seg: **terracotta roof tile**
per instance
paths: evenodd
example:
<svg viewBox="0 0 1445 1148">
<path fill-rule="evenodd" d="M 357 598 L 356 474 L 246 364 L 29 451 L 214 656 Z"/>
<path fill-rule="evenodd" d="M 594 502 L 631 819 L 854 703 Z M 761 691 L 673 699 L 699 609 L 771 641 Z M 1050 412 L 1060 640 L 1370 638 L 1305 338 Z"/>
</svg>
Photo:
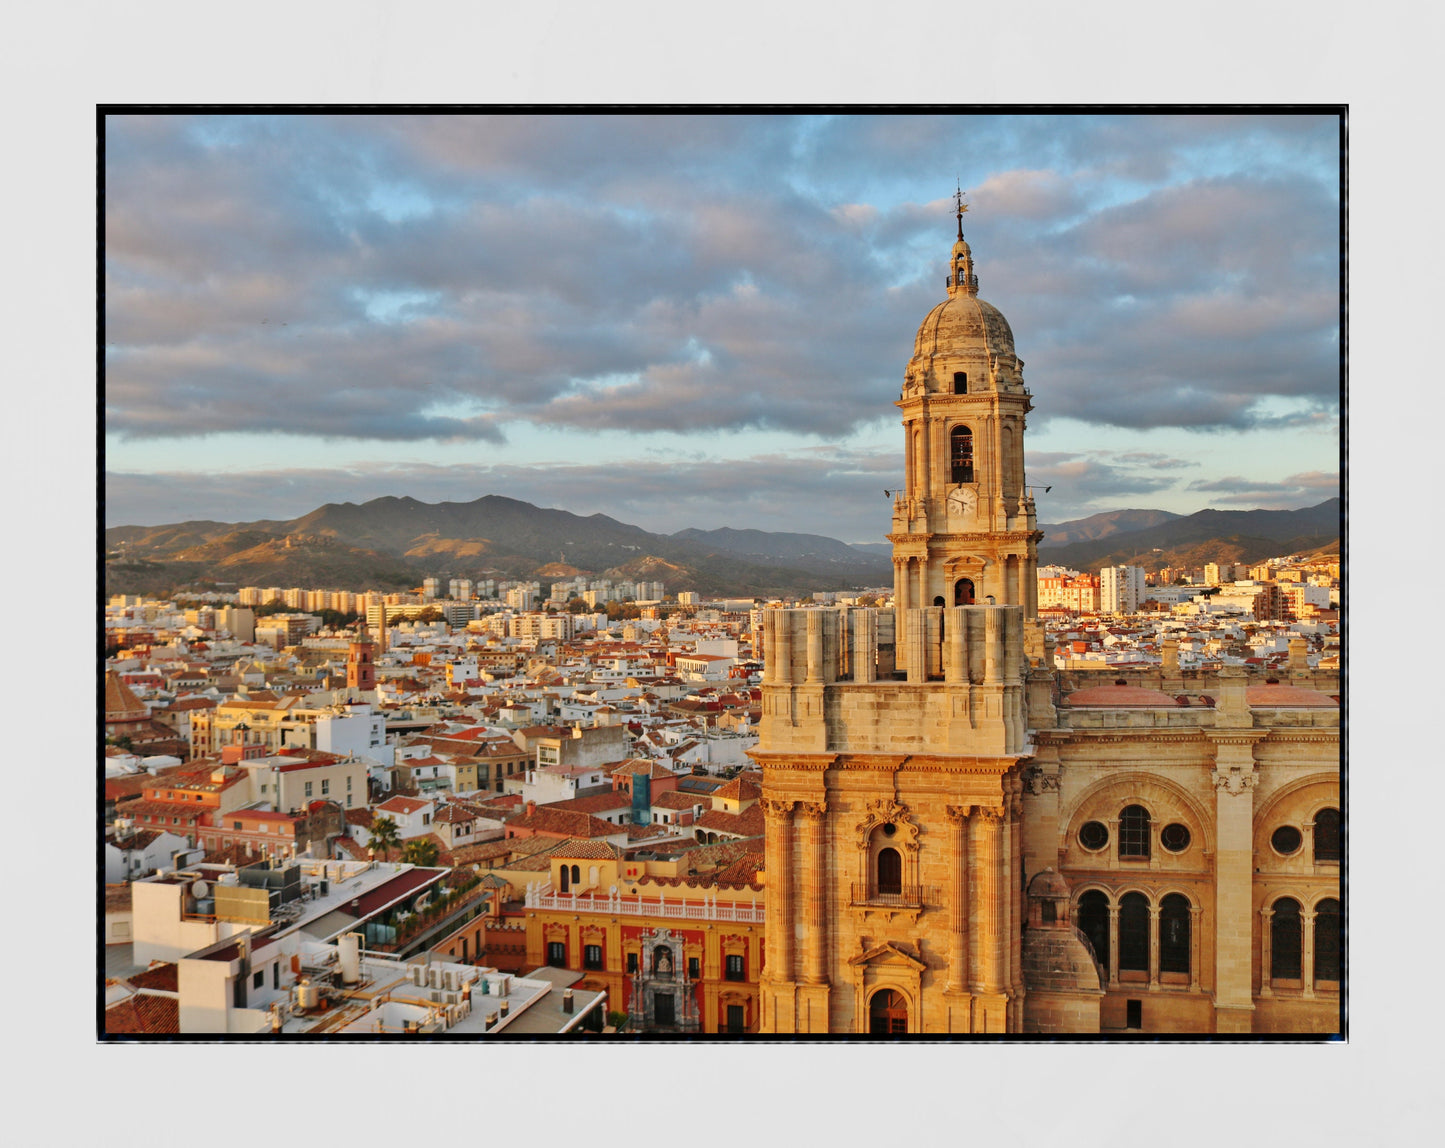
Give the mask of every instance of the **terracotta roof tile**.
<svg viewBox="0 0 1445 1148">
<path fill-rule="evenodd" d="M 547 809 L 595 814 L 628 809 L 631 804 L 630 795 L 624 791 L 615 791 L 603 794 L 598 794 L 547 803 Z"/>
<path fill-rule="evenodd" d="M 154 965 L 143 972 L 126 977 L 127 982 L 137 989 L 146 988 L 174 992 L 178 992 L 178 967 L 173 961 Z"/>
<path fill-rule="evenodd" d="M 548 806 L 541 806 L 529 815 L 525 813 L 507 818 L 507 825 L 511 828 L 525 829 L 552 836 L 569 837 L 602 837 L 624 832 L 624 827 L 616 825 L 586 813 L 554 809 Z"/>
<path fill-rule="evenodd" d="M 571 859 L 599 859 L 620 860 L 625 856 L 623 850 L 608 842 L 600 840 L 583 840 L 573 839 L 564 842 L 549 853 L 551 857 Z"/>
<path fill-rule="evenodd" d="M 179 1033 L 179 1001 L 175 998 L 155 995 L 148 993 L 138 993 L 107 1009 L 105 1015 L 106 1033 L 114 1035 L 133 1035 Z"/>
</svg>

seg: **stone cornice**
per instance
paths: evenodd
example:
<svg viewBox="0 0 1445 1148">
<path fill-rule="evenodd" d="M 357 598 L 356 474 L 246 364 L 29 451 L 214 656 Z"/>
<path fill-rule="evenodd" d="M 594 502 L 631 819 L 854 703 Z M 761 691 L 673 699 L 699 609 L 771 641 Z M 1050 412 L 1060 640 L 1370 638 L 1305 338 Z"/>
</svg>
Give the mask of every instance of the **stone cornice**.
<svg viewBox="0 0 1445 1148">
<path fill-rule="evenodd" d="M 1323 743 L 1332 742 L 1337 743 L 1340 739 L 1340 729 L 1336 727 L 1302 727 L 1298 728 L 1275 728 L 1265 731 L 1269 742 Z"/>
<path fill-rule="evenodd" d="M 1095 743 L 1114 743 L 1134 741 L 1162 742 L 1184 744 L 1203 740 L 1202 735 L 1205 731 L 1201 729 L 1175 730 L 1142 727 L 1136 728 L 1062 730 L 1058 736 L 1049 738 L 1052 745 L 1066 745 L 1071 741 L 1085 741 Z M 1035 738 L 1042 741 L 1036 732 Z"/>
<path fill-rule="evenodd" d="M 1269 736 L 1272 731 L 1253 728 L 1216 727 L 1200 730 L 1211 741 L 1217 744 L 1232 745 L 1252 745 Z"/>
</svg>

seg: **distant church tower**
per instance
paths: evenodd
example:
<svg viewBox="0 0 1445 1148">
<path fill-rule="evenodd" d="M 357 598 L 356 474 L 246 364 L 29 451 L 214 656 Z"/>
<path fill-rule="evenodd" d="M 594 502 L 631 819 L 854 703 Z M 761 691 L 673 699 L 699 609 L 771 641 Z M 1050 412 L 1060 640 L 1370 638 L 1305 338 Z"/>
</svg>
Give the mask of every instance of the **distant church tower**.
<svg viewBox="0 0 1445 1148">
<path fill-rule="evenodd" d="M 763 1033 L 917 1033 L 1020 1032 L 1023 1028 L 1021 818 L 1027 718 L 1032 708 L 1048 706 L 1050 675 L 1036 618 L 1034 505 L 1024 485 L 1023 430 L 1030 404 L 1008 324 L 997 310 L 978 298 L 971 253 L 962 236 L 962 194 L 945 300 L 930 312 L 919 331 L 899 402 L 905 427 L 907 485 L 894 504 L 895 609 L 765 610 L 761 742 L 751 754 L 762 768 L 766 842 L 767 932 L 761 983 Z"/>
</svg>

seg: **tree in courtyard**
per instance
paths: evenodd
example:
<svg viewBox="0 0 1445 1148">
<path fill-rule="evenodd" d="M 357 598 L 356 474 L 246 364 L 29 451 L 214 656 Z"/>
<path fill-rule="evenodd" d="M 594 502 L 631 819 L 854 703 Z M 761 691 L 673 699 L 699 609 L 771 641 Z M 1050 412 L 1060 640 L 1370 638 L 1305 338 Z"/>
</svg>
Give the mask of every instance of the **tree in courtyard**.
<svg viewBox="0 0 1445 1148">
<path fill-rule="evenodd" d="M 430 867 L 436 864 L 439 854 L 439 849 L 435 841 L 424 838 L 416 838 L 407 842 L 403 849 L 402 856 L 404 861 L 423 867 Z"/>
<path fill-rule="evenodd" d="M 375 852 L 380 854 L 383 860 L 389 859 L 391 852 L 400 845 L 400 835 L 395 820 L 388 816 L 375 816 L 369 828 L 370 835 L 369 848 Z"/>
</svg>

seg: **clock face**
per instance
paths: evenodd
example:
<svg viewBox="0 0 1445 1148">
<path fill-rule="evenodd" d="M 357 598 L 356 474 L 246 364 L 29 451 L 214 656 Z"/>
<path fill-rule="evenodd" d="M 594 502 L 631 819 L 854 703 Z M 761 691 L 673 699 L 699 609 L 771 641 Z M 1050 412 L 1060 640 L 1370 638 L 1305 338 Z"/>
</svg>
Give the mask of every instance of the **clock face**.
<svg viewBox="0 0 1445 1148">
<path fill-rule="evenodd" d="M 973 490 L 965 488 L 959 488 L 950 493 L 948 499 L 949 507 L 963 513 L 971 513 L 976 506 L 976 494 Z"/>
</svg>

